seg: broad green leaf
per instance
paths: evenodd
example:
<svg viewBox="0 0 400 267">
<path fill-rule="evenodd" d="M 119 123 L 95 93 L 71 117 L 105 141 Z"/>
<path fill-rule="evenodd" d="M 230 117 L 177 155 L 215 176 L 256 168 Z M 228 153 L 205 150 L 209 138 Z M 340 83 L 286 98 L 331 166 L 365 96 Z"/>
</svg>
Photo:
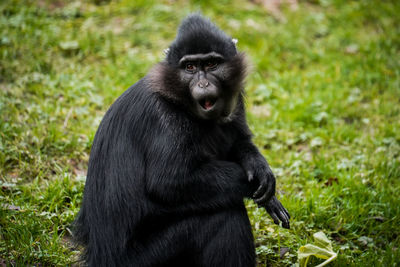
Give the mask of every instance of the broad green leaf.
<svg viewBox="0 0 400 267">
<path fill-rule="evenodd" d="M 326 265 L 337 257 L 337 253 L 333 251 L 331 242 L 326 236 L 323 232 L 318 232 L 313 235 L 314 239 L 314 244 L 307 244 L 299 248 L 298 253 L 298 258 L 300 267 L 306 267 L 309 260 L 312 255 L 318 258 L 327 260 L 317 266 L 317 267 L 321 267 Z"/>
</svg>

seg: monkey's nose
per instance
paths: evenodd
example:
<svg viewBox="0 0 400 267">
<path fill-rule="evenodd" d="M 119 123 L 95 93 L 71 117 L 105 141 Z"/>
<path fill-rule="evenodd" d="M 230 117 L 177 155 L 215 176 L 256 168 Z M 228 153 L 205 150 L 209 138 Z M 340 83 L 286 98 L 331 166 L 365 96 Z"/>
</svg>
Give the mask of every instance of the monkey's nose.
<svg viewBox="0 0 400 267">
<path fill-rule="evenodd" d="M 207 87 L 208 87 L 210 83 L 207 81 L 201 81 L 198 83 L 198 87 L 202 88 Z"/>
</svg>

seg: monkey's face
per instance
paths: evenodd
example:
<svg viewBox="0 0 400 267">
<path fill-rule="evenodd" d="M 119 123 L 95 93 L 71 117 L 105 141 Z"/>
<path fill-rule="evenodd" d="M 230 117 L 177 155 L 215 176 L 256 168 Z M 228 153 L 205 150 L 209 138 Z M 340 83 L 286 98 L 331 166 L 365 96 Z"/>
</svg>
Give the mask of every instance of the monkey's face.
<svg viewBox="0 0 400 267">
<path fill-rule="evenodd" d="M 243 91 L 243 82 L 246 72 L 245 55 L 237 51 L 235 41 L 212 23 L 199 15 L 192 15 L 182 23 L 178 30 L 176 38 L 167 50 L 166 59 L 151 70 L 148 76 L 149 84 L 152 90 L 201 119 L 208 120 L 215 120 L 219 122 L 228 122 L 233 118 Z"/>
<path fill-rule="evenodd" d="M 179 74 L 181 83 L 186 85 L 187 90 L 189 90 L 192 104 L 188 105 L 192 113 L 201 119 L 212 120 L 223 120 L 229 117 L 234 111 L 238 102 L 238 98 L 240 93 L 241 87 L 237 81 L 232 87 L 232 81 L 236 81 L 238 77 L 231 77 L 238 74 L 234 70 L 233 62 L 226 61 L 223 56 L 214 52 L 204 54 L 185 55 L 179 62 Z"/>
</svg>

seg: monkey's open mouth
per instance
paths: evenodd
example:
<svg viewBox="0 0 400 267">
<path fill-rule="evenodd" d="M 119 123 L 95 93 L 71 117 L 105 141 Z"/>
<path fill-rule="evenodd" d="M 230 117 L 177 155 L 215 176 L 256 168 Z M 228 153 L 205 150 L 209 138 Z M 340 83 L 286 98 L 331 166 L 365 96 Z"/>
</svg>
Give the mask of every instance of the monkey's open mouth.
<svg viewBox="0 0 400 267">
<path fill-rule="evenodd" d="M 217 100 L 216 98 L 205 98 L 201 100 L 200 99 L 199 103 L 202 107 L 203 109 L 208 110 L 212 109 L 214 106 Z"/>
</svg>

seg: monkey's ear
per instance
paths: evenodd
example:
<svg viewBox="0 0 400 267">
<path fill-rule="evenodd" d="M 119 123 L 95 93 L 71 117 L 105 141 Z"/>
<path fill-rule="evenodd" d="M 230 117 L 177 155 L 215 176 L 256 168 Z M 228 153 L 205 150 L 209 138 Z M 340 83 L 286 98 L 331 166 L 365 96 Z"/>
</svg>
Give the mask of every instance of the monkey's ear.
<svg viewBox="0 0 400 267">
<path fill-rule="evenodd" d="M 167 56 L 170 51 L 170 48 L 167 48 L 163 50 L 164 55 Z"/>
<path fill-rule="evenodd" d="M 231 40 L 234 45 L 236 51 L 238 51 L 237 45 L 238 41 L 238 39 L 234 38 L 231 39 Z"/>
</svg>

